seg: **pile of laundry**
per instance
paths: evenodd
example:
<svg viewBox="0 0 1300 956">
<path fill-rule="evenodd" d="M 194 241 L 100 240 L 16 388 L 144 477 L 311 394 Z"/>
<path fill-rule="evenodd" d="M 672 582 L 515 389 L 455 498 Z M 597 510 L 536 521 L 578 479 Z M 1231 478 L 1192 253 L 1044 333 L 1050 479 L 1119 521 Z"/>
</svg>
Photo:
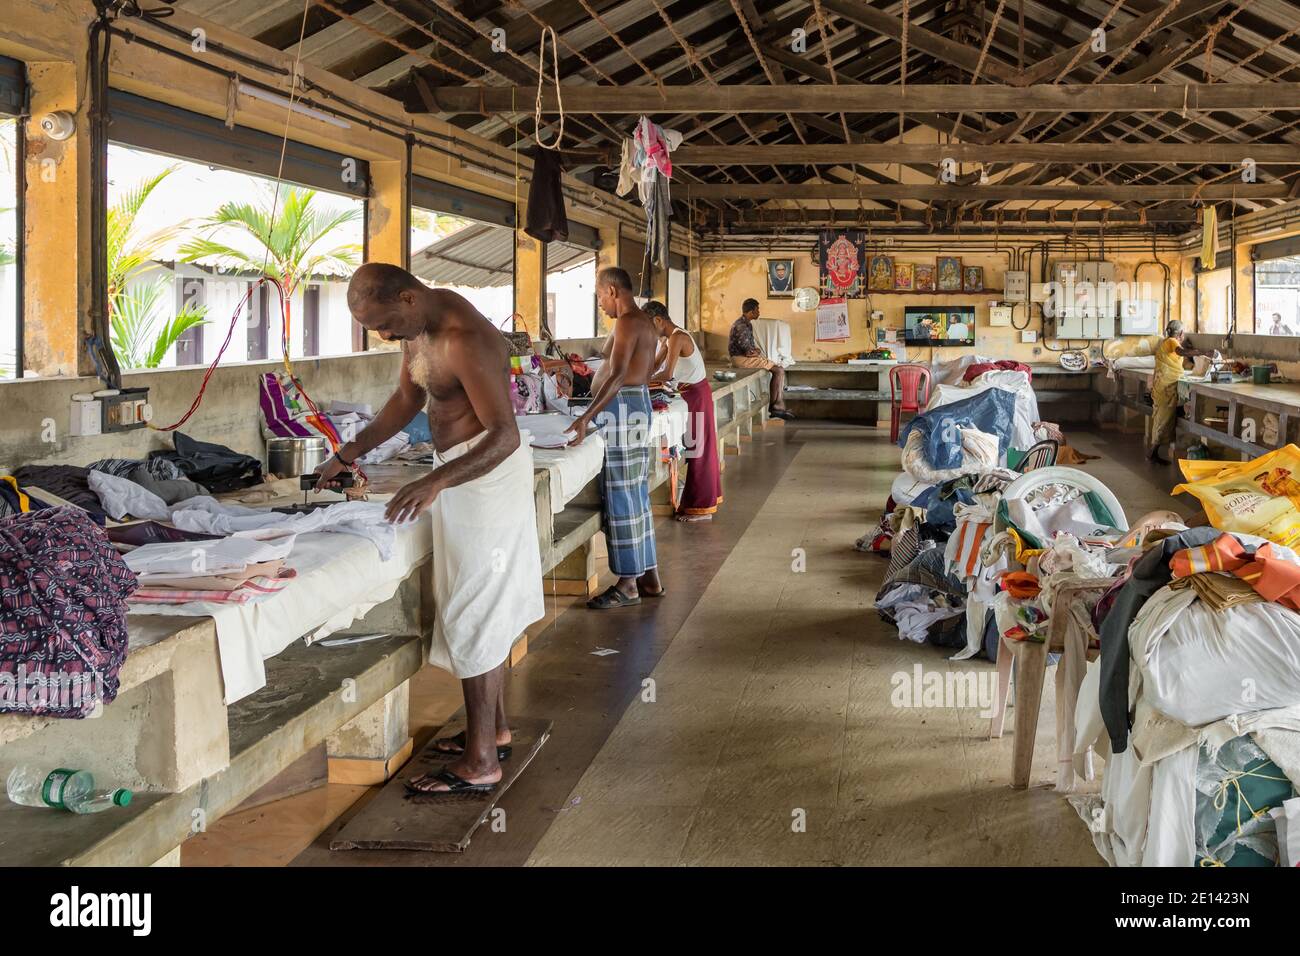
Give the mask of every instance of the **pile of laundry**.
<svg viewBox="0 0 1300 956">
<path fill-rule="evenodd" d="M 1090 664 L 1077 698 L 1072 758 L 1083 775 L 1094 750 L 1107 759 L 1101 792 L 1069 798 L 1088 825 L 1098 850 L 1112 865 L 1300 866 L 1300 704 L 1300 558 L 1293 549 L 1300 529 L 1300 487 L 1289 479 L 1291 466 L 1300 463 L 1300 449 L 1290 445 L 1250 462 L 1181 461 L 1186 482 L 1173 490 L 1193 494 L 1203 506 L 1210 525 L 1188 528 L 1170 523 L 1149 530 L 1138 545 L 1129 549 L 1119 573 L 1094 606 L 1091 622 L 1100 641 L 1100 659 Z"/>
<path fill-rule="evenodd" d="M 180 604 L 202 602 L 245 604 L 279 592 L 297 575 L 294 569 L 284 566 L 298 533 L 280 527 L 236 532 L 228 536 L 189 532 L 152 522 L 117 526 L 109 530 L 108 537 L 124 555 L 125 563 L 137 577 L 139 587 L 128 600 L 136 604 Z M 142 538 L 153 539 L 141 544 L 132 543 Z"/>
<path fill-rule="evenodd" d="M 1027 366 L 970 355 L 934 368 L 935 386 L 925 409 L 899 432 L 903 471 L 894 481 L 879 524 L 856 543 L 859 549 L 889 555 L 890 563 L 875 602 L 880 615 L 899 628 L 900 637 L 953 649 L 960 660 L 983 652 L 996 659 L 1000 622 L 1019 639 L 1034 639 L 1041 633 L 1043 616 L 1028 583 L 1015 577 L 1028 550 L 1048 547 L 1056 537 L 1079 548 L 1105 530 L 1119 535 L 1113 511 L 1102 498 L 1110 493 L 1088 476 L 1070 469 L 1049 469 L 1059 474 L 1056 483 L 1034 482 L 1032 496 L 1014 465 L 1038 440 L 1063 438 L 1055 424 L 1041 422 Z"/>
</svg>

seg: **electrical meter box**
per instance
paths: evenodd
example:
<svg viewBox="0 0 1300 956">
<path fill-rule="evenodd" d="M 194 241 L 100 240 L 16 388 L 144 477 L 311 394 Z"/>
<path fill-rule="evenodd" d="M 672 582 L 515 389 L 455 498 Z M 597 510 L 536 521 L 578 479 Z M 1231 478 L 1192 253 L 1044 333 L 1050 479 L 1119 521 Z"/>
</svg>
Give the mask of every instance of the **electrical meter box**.
<svg viewBox="0 0 1300 956">
<path fill-rule="evenodd" d="M 992 327 L 1001 327 L 1010 326 L 1012 322 L 1012 307 L 1008 306 L 992 306 L 989 311 L 989 316 L 988 325 Z"/>
<path fill-rule="evenodd" d="M 1130 299 L 1121 301 L 1119 310 L 1120 320 L 1120 332 L 1124 335 L 1151 335 L 1160 333 L 1159 323 L 1161 304 L 1158 300 Z"/>
<path fill-rule="evenodd" d="M 1028 276 L 1027 271 L 1007 271 L 1004 275 L 1004 299 L 1009 302 L 1023 302 L 1027 301 L 1029 289 Z"/>
<path fill-rule="evenodd" d="M 1116 307 L 1114 263 L 1100 261 L 1059 261 L 1053 264 L 1054 290 L 1049 303 L 1044 305 L 1044 313 L 1052 322 L 1052 336 L 1058 339 L 1109 339 L 1114 337 Z"/>
</svg>

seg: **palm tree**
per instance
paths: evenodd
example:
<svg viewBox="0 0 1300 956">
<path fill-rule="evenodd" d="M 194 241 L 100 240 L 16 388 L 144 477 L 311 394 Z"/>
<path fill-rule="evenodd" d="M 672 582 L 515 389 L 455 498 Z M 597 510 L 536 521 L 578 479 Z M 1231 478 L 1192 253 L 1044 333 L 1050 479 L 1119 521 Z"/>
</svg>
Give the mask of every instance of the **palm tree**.
<svg viewBox="0 0 1300 956">
<path fill-rule="evenodd" d="M 164 249 L 182 234 L 188 223 L 184 221 L 145 233 L 139 226 L 140 212 L 152 193 L 177 167 L 172 165 L 141 181 L 119 198 L 107 211 L 106 247 L 109 321 L 113 348 L 120 362 L 127 368 L 156 368 L 176 340 L 188 329 L 206 322 L 206 306 L 186 303 L 172 319 L 163 318 L 159 328 L 159 314 L 166 314 L 166 296 L 171 286 L 167 275 L 129 285 L 129 280 L 139 272 L 151 268 Z"/>
<path fill-rule="evenodd" d="M 284 188 L 282 202 L 275 203 L 269 190 L 261 203 L 227 202 L 200 225 L 201 234 L 189 240 L 179 249 L 183 262 L 206 260 L 219 267 L 269 275 L 278 280 L 284 289 L 286 298 L 290 298 L 304 280 L 326 271 L 348 274 L 360 263 L 361 247 L 355 243 L 329 244 L 336 229 L 361 219 L 361 210 L 356 208 L 337 210 L 323 209 L 316 201 L 316 190 Z M 236 243 L 245 239 L 245 249 Z"/>
</svg>

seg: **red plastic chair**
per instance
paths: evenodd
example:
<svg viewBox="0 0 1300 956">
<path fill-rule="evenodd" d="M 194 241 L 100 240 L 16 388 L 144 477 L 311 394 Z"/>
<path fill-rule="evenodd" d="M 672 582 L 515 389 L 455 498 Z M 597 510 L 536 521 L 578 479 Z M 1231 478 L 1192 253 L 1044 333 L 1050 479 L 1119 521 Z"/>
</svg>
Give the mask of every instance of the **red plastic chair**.
<svg viewBox="0 0 1300 956">
<path fill-rule="evenodd" d="M 896 443 L 899 435 L 901 414 L 905 412 L 917 413 L 928 403 L 931 374 L 928 366 L 911 363 L 897 365 L 890 368 L 888 375 L 891 395 L 891 442 Z"/>
</svg>

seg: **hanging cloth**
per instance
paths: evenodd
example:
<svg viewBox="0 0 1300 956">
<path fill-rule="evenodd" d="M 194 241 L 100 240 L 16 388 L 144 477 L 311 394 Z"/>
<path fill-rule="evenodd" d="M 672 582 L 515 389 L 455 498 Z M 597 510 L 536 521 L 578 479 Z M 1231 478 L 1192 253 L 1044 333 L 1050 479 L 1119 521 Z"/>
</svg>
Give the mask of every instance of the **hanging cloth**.
<svg viewBox="0 0 1300 956">
<path fill-rule="evenodd" d="M 562 158 L 557 151 L 549 149 L 533 150 L 533 174 L 528 197 L 525 233 L 541 242 L 567 241 L 569 230 L 561 186 Z"/>
<path fill-rule="evenodd" d="M 1217 212 L 1213 205 L 1204 207 L 1200 259 L 1202 269 L 1214 269 L 1218 251 L 1217 220 Z"/>
</svg>

